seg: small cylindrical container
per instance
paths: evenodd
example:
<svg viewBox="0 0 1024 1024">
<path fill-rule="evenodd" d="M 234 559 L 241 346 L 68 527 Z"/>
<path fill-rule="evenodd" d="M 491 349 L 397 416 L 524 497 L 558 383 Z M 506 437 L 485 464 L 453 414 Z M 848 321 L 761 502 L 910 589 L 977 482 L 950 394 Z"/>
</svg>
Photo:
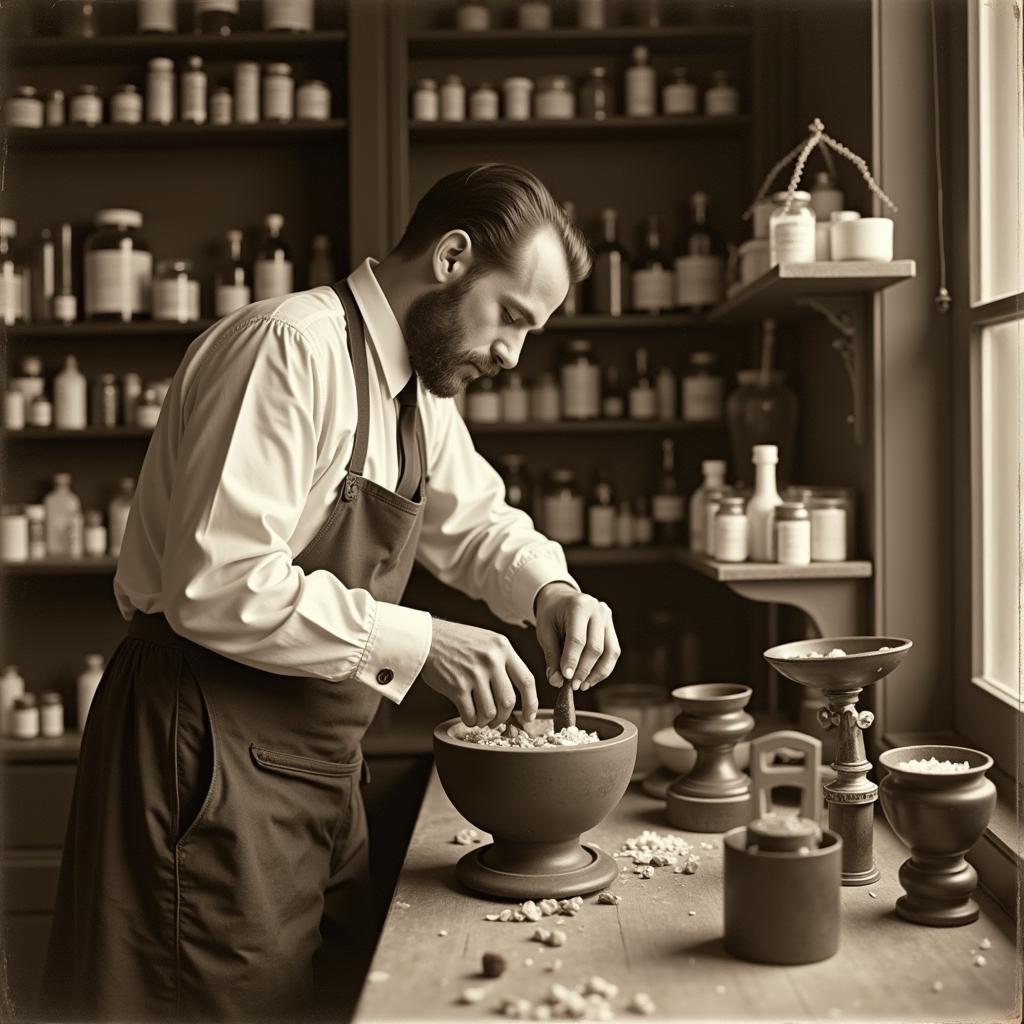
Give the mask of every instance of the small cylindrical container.
<svg viewBox="0 0 1024 1024">
<path fill-rule="evenodd" d="M 522 76 L 512 76 L 504 79 L 502 85 L 504 104 L 504 116 L 506 120 L 519 121 L 530 120 L 532 111 L 532 96 L 534 85 L 532 79 Z"/>
<path fill-rule="evenodd" d="M 247 124 L 259 123 L 260 117 L 260 65 L 254 61 L 240 61 L 235 64 L 234 77 L 234 119 L 236 123 Z"/>
<path fill-rule="evenodd" d="M 776 560 L 779 564 L 798 566 L 810 564 L 811 558 L 811 527 L 809 515 L 805 504 L 798 502 L 783 502 L 774 509 L 774 520 L 773 527 L 775 534 L 774 544 Z"/>
<path fill-rule="evenodd" d="M 748 522 L 745 510 L 745 498 L 738 496 L 723 496 L 720 501 L 718 510 L 715 516 L 713 547 L 714 557 L 719 561 L 737 563 L 746 561 L 749 555 L 748 542 Z"/>
<path fill-rule="evenodd" d="M 544 371 L 538 378 L 531 389 L 530 398 L 530 418 L 535 421 L 548 422 L 558 421 L 561 417 L 561 394 L 554 374 Z"/>
<path fill-rule="evenodd" d="M 85 240 L 84 271 L 85 313 L 87 318 L 129 321 L 147 316 L 151 310 L 152 254 L 142 232 L 143 218 L 139 211 L 126 209 L 105 209 L 97 212 L 94 219 L 95 229 Z"/>
<path fill-rule="evenodd" d="M 20 674 L 16 665 L 7 665 L 0 674 L 0 736 L 10 736 L 10 721 L 14 700 L 25 693 L 25 680 Z"/>
<path fill-rule="evenodd" d="M 615 114 L 614 92 L 605 67 L 597 66 L 590 69 L 589 75 L 580 88 L 579 105 L 579 114 L 582 119 L 604 120 Z"/>
<path fill-rule="evenodd" d="M 144 110 L 143 98 L 134 84 L 130 83 L 124 83 L 118 88 L 110 100 L 110 117 L 111 123 L 125 125 L 137 125 L 142 123 Z"/>
<path fill-rule="evenodd" d="M 585 536 L 585 507 L 584 496 L 577 483 L 573 471 L 567 468 L 556 468 L 551 470 L 547 476 L 543 490 L 541 507 L 542 515 L 542 528 L 547 536 L 558 543 L 568 545 L 583 543 Z"/>
<path fill-rule="evenodd" d="M 91 426 L 107 429 L 113 429 L 117 427 L 120 420 L 121 397 L 119 383 L 116 375 L 112 373 L 103 373 L 94 381 L 91 414 Z"/>
<path fill-rule="evenodd" d="M 154 57 L 148 63 L 147 67 L 145 111 L 147 123 L 170 124 L 175 120 L 176 112 L 175 79 L 174 63 L 170 58 Z"/>
<path fill-rule="evenodd" d="M 709 116 L 730 116 L 739 114 L 739 91 L 732 83 L 730 73 L 726 70 L 719 70 L 712 73 L 712 85 L 705 91 L 705 113 Z"/>
<path fill-rule="evenodd" d="M 181 92 L 180 115 L 181 121 L 198 125 L 207 123 L 207 89 L 208 81 L 202 58 L 198 56 L 190 56 L 181 78 Z"/>
<path fill-rule="evenodd" d="M 483 377 L 477 381 L 468 389 L 467 394 L 466 416 L 467 422 L 478 423 L 497 423 L 501 421 L 502 407 L 501 398 L 493 378 Z"/>
<path fill-rule="evenodd" d="M 840 498 L 827 498 L 823 497 L 812 500 L 810 507 L 811 561 L 840 562 L 847 560 L 847 514 L 844 500 Z"/>
<path fill-rule="evenodd" d="M 878 262 L 890 262 L 893 258 L 894 221 L 889 217 L 862 217 L 836 221 L 831 224 L 831 253 L 833 261 L 856 260 Z"/>
<path fill-rule="evenodd" d="M 54 409 L 55 426 L 60 429 L 71 430 L 85 429 L 88 424 L 88 386 L 86 378 L 79 369 L 76 357 L 72 355 L 67 355 L 64 367 L 55 377 L 53 383 Z"/>
<path fill-rule="evenodd" d="M 599 30 L 606 27 L 606 0 L 577 0 L 576 7 L 576 26 L 582 30 Z"/>
<path fill-rule="evenodd" d="M 562 414 L 564 418 L 575 420 L 598 419 L 601 413 L 601 368 L 595 359 L 590 342 L 579 338 L 569 343 L 567 360 L 561 368 L 562 400 Z"/>
<path fill-rule="evenodd" d="M 529 418 L 529 394 L 523 383 L 521 375 L 515 371 L 509 371 L 503 374 L 504 386 L 501 392 L 501 421 L 508 423 L 519 423 L 526 422 Z"/>
<path fill-rule="evenodd" d="M 704 510 L 705 520 L 706 554 L 712 558 L 716 557 L 715 544 L 716 520 L 723 498 L 730 495 L 729 488 L 709 488 L 705 493 Z"/>
<path fill-rule="evenodd" d="M 6 562 L 26 562 L 29 558 L 29 521 L 24 509 L 18 506 L 5 506 L 0 511 L 0 557 Z"/>
<path fill-rule="evenodd" d="M 662 113 L 669 116 L 680 116 L 693 115 L 698 112 L 698 88 L 690 79 L 687 67 L 677 67 L 672 69 L 670 80 L 662 87 Z"/>
<path fill-rule="evenodd" d="M 491 28 L 491 11 L 489 5 L 483 0 L 462 0 L 456 9 L 455 22 L 456 29 L 460 31 L 485 31 Z"/>
<path fill-rule="evenodd" d="M 48 691 L 41 694 L 39 698 L 39 711 L 40 715 L 39 730 L 39 735 L 44 738 L 58 738 L 64 735 L 64 709 L 61 695 L 54 691 Z"/>
<path fill-rule="evenodd" d="M 263 0 L 263 26 L 265 31 L 302 32 L 312 32 L 315 25 L 315 9 L 314 0 Z"/>
<path fill-rule="evenodd" d="M 293 120 L 295 111 L 295 88 L 291 65 L 284 62 L 274 62 L 267 65 L 263 79 L 262 99 L 263 103 L 263 120 L 278 123 L 286 123 Z"/>
<path fill-rule="evenodd" d="M 144 388 L 135 411 L 136 425 L 141 428 L 151 430 L 156 427 L 161 409 L 161 404 L 158 398 L 157 392 L 153 387 Z"/>
<path fill-rule="evenodd" d="M 480 83 L 470 93 L 468 103 L 468 111 L 470 120 L 477 121 L 498 121 L 500 110 L 500 104 L 498 92 L 488 83 Z"/>
<path fill-rule="evenodd" d="M 176 0 L 136 0 L 137 29 L 139 33 L 175 33 L 177 29 L 177 19 Z"/>
<path fill-rule="evenodd" d="M 10 389 L 5 393 L 4 406 L 4 425 L 6 430 L 22 430 L 26 427 L 27 413 L 25 397 L 21 391 L 14 389 Z"/>
<path fill-rule="evenodd" d="M 140 375 L 134 372 L 125 372 L 122 377 L 121 388 L 123 421 L 126 426 L 137 426 L 135 413 L 142 391 L 142 383 Z"/>
<path fill-rule="evenodd" d="M 64 91 L 60 89 L 53 89 L 47 95 L 45 106 L 45 123 L 47 127 L 56 127 L 63 126 L 66 122 L 66 99 Z"/>
<path fill-rule="evenodd" d="M 48 428 L 53 426 L 53 410 L 52 403 L 44 396 L 39 396 L 32 401 L 29 411 L 28 422 L 30 427 L 43 428 Z"/>
<path fill-rule="evenodd" d="M 20 86 L 15 89 L 14 95 L 8 98 L 4 105 L 5 120 L 8 127 L 29 128 L 40 128 L 44 126 L 45 118 L 45 105 L 36 88 L 31 86 Z"/>
<path fill-rule="evenodd" d="M 210 98 L 210 124 L 217 126 L 230 125 L 234 120 L 234 100 L 231 88 L 222 86 L 213 91 Z"/>
<path fill-rule="evenodd" d="M 681 389 L 682 419 L 688 422 L 714 422 L 722 419 L 724 407 L 724 380 L 717 372 L 717 358 L 714 352 L 692 352 L 689 358 L 690 370 L 683 378 Z"/>
<path fill-rule="evenodd" d="M 10 713 L 9 721 L 10 737 L 17 739 L 34 739 L 39 736 L 40 726 L 40 715 L 36 695 L 29 692 L 15 698 Z"/>
<path fill-rule="evenodd" d="M 657 115 L 657 76 L 655 70 L 649 63 L 649 49 L 645 46 L 635 46 L 633 50 L 633 64 L 625 71 L 625 112 L 628 117 L 647 117 Z"/>
<path fill-rule="evenodd" d="M 815 217 L 809 206 L 810 196 L 808 192 L 798 190 L 793 193 L 787 209 L 788 192 L 781 191 L 774 194 L 775 209 L 771 215 L 769 227 L 770 265 L 814 262 L 816 253 Z"/>
<path fill-rule="evenodd" d="M 70 123 L 91 126 L 101 125 L 103 121 L 103 102 L 97 86 L 89 84 L 82 84 L 71 98 L 69 112 Z"/>
<path fill-rule="evenodd" d="M 46 527 L 46 514 L 44 505 L 38 504 L 25 505 L 25 514 L 28 521 L 29 549 L 29 560 L 35 560 L 47 558 Z"/>
<path fill-rule="evenodd" d="M 440 107 L 440 120 L 447 122 L 460 122 L 466 119 L 466 89 L 460 75 L 452 74 L 445 77 L 440 87 L 439 93 Z"/>
<path fill-rule="evenodd" d="M 103 513 L 98 510 L 89 510 L 84 513 L 83 549 L 86 557 L 105 557 L 108 545 L 107 531 L 103 521 Z"/>
<path fill-rule="evenodd" d="M 436 81 L 430 78 L 423 78 L 418 81 L 412 95 L 412 120 L 422 122 L 435 122 L 439 120 L 440 114 L 440 97 Z"/>
<path fill-rule="evenodd" d="M 542 31 L 552 28 L 553 19 L 551 3 L 547 0 L 521 0 L 517 10 L 517 25 L 519 29 L 531 31 Z"/>
<path fill-rule="evenodd" d="M 188 260 L 172 259 L 157 260 L 156 274 L 153 284 L 153 319 L 183 323 L 193 322 L 199 319 L 200 291 L 199 281 L 194 277 L 192 262 Z"/>
<path fill-rule="evenodd" d="M 331 111 L 331 91 L 324 81 L 311 79 L 303 82 L 296 92 L 296 115 L 299 120 L 308 121 L 326 121 L 330 119 Z"/>
<path fill-rule="evenodd" d="M 810 204 L 817 221 L 828 224 L 833 213 L 842 211 L 844 207 L 844 193 L 836 185 L 828 171 L 820 171 L 816 175 L 810 191 Z"/>
</svg>

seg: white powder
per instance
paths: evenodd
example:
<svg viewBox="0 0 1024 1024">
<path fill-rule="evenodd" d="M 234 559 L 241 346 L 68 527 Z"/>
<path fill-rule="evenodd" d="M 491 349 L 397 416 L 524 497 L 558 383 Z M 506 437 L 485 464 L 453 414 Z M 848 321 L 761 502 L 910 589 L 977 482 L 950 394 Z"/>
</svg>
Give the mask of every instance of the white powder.
<svg viewBox="0 0 1024 1024">
<path fill-rule="evenodd" d="M 787 660 L 809 660 L 827 658 L 835 658 L 851 656 L 851 654 L 877 654 L 889 652 L 893 649 L 887 646 L 883 646 L 878 649 L 873 651 L 857 652 L 848 652 L 840 648 L 834 648 L 825 653 L 814 651 L 804 654 L 797 654 L 789 655 Z"/>
<path fill-rule="evenodd" d="M 965 772 L 971 769 L 969 762 L 953 762 L 949 760 L 939 761 L 934 757 L 926 759 L 914 759 L 900 762 L 895 766 L 902 770 L 930 774 L 953 774 Z"/>
<path fill-rule="evenodd" d="M 504 724 L 496 727 L 478 726 L 469 727 L 459 721 L 448 730 L 452 738 L 484 746 L 523 749 L 535 749 L 556 746 L 578 746 L 599 742 L 600 738 L 596 732 L 590 732 L 572 726 L 555 733 L 553 727 L 553 721 L 530 723 L 527 733 L 510 724 Z"/>
</svg>

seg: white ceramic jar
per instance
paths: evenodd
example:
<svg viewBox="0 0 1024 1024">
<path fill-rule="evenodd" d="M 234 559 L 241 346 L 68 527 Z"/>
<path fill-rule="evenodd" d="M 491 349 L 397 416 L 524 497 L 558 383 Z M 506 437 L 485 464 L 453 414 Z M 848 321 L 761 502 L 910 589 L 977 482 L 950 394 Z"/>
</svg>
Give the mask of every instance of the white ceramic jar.
<svg viewBox="0 0 1024 1024">
<path fill-rule="evenodd" d="M 20 86 L 15 90 L 15 94 L 8 98 L 4 106 L 6 124 L 10 127 L 27 128 L 43 128 L 45 117 L 45 105 L 34 86 Z"/>
<path fill-rule="evenodd" d="M 894 222 L 889 218 L 881 217 L 843 219 L 832 222 L 831 229 L 832 259 L 841 261 L 858 260 L 880 262 L 891 262 L 893 257 Z"/>
<path fill-rule="evenodd" d="M 523 121 L 531 119 L 531 105 L 534 83 L 530 78 L 521 76 L 512 76 L 504 80 L 502 85 L 504 102 L 504 119 L 515 121 Z"/>
<path fill-rule="evenodd" d="M 536 92 L 534 98 L 534 116 L 539 120 L 572 120 L 576 113 L 576 98 L 571 77 L 563 75 L 545 75 L 538 78 Z"/>
<path fill-rule="evenodd" d="M 440 99 L 436 81 L 429 78 L 423 78 L 418 81 L 412 95 L 411 110 L 412 121 L 423 122 L 436 122 L 440 115 Z"/>
<path fill-rule="evenodd" d="M 331 92 L 326 83 L 320 80 L 306 80 L 296 91 L 296 115 L 299 120 L 308 121 L 328 121 L 331 113 Z"/>
</svg>

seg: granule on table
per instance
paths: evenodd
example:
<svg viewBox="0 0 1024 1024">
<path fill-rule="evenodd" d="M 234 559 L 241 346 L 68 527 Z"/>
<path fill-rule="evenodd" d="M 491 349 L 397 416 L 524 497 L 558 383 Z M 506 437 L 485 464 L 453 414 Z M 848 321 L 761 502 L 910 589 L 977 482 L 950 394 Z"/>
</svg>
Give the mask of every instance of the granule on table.
<svg viewBox="0 0 1024 1024">
<path fill-rule="evenodd" d="M 534 964 L 534 959 L 529 957 L 524 959 L 523 963 L 525 967 L 532 967 Z"/>
<path fill-rule="evenodd" d="M 396 901 L 394 904 L 395 908 L 400 909 L 408 909 L 412 906 L 408 902 L 400 901 Z"/>
<path fill-rule="evenodd" d="M 597 901 L 599 904 L 612 905 L 620 904 L 622 899 L 620 895 L 606 891 L 604 891 L 598 894 Z"/>
<path fill-rule="evenodd" d="M 989 938 L 986 937 L 981 940 L 979 944 L 979 949 L 986 950 L 990 949 L 992 944 Z"/>
<path fill-rule="evenodd" d="M 438 932 L 439 937 L 445 937 L 449 934 L 448 930 L 443 929 Z"/>
<path fill-rule="evenodd" d="M 877 899 L 878 897 L 877 893 L 873 891 L 869 891 L 868 896 L 873 899 Z"/>
<path fill-rule="evenodd" d="M 694 910 L 688 910 L 688 916 L 696 916 L 697 912 Z"/>
<path fill-rule="evenodd" d="M 652 1015 L 656 1010 L 656 1006 L 652 998 L 647 993 L 641 992 L 637 992 L 632 998 L 627 1007 L 629 1011 L 642 1015 Z"/>
<path fill-rule="evenodd" d="M 460 1003 L 469 1005 L 481 1002 L 485 996 L 487 990 L 483 987 L 471 987 L 464 989 L 459 999 Z"/>
<path fill-rule="evenodd" d="M 381 970 L 373 970 L 366 976 L 369 983 L 382 983 L 387 981 L 390 977 L 389 972 Z"/>
<path fill-rule="evenodd" d="M 721 984 L 715 985 L 715 993 L 719 995 L 723 995 L 726 991 L 726 987 Z"/>
<path fill-rule="evenodd" d="M 944 984 L 941 980 L 937 980 L 932 983 L 931 988 L 932 992 L 938 993 L 942 992 L 944 988 Z"/>
<path fill-rule="evenodd" d="M 987 964 L 987 960 L 985 956 L 980 954 L 975 956 L 973 961 L 973 965 L 977 967 L 983 967 Z"/>
<path fill-rule="evenodd" d="M 453 843 L 459 845 L 472 845 L 481 841 L 481 835 L 475 828 L 467 828 L 458 831 L 452 839 Z"/>
<path fill-rule="evenodd" d="M 634 869 L 634 873 L 640 876 L 641 879 L 649 879 L 653 878 L 655 871 L 654 866 L 649 864 L 645 865 L 639 865 Z"/>
</svg>

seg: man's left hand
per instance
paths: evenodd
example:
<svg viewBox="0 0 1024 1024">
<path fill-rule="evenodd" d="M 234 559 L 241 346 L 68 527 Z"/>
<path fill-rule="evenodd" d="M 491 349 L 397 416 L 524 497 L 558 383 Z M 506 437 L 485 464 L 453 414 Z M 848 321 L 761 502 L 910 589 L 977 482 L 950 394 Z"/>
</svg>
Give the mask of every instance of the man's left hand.
<svg viewBox="0 0 1024 1024">
<path fill-rule="evenodd" d="M 588 595 L 580 593 L 567 583 L 556 582 L 545 585 L 536 598 L 537 637 L 545 656 L 548 683 L 560 688 L 564 681 L 571 680 L 573 690 L 586 690 L 608 677 L 617 663 L 621 650 L 608 605 Z"/>
</svg>

